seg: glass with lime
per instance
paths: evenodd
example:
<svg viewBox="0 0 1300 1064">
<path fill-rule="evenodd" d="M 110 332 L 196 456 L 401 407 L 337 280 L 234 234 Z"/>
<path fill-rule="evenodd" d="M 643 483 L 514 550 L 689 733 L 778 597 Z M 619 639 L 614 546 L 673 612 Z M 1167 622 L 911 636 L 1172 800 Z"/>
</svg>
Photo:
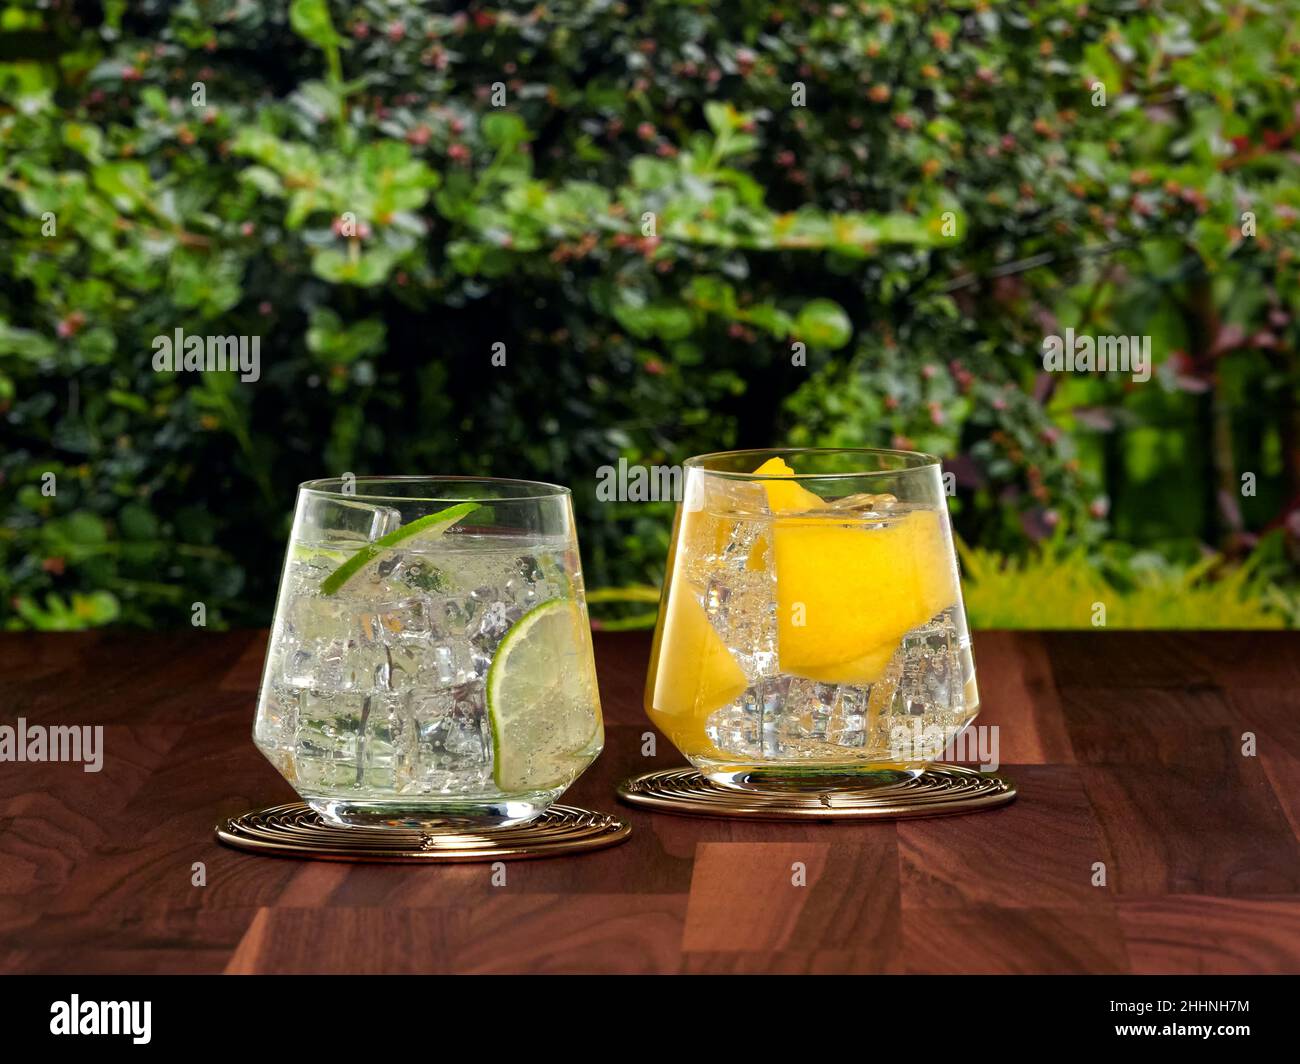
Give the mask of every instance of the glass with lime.
<svg viewBox="0 0 1300 1064">
<path fill-rule="evenodd" d="M 544 812 L 599 754 L 603 729 L 569 489 L 551 484 L 490 478 L 348 478 L 301 484 L 260 691 L 254 735 L 258 747 L 320 816 L 335 824 L 427 828 L 523 823 Z"/>
</svg>

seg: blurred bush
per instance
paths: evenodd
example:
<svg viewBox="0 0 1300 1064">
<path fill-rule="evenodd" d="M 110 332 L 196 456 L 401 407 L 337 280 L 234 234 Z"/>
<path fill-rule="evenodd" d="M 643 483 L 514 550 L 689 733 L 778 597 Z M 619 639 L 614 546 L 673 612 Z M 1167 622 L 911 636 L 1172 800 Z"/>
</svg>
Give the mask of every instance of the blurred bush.
<svg viewBox="0 0 1300 1064">
<path fill-rule="evenodd" d="M 1150 592 L 1125 559 L 1159 557 L 1187 596 L 1256 548 L 1239 623 L 1274 623 L 1294 568 L 1300 487 L 1297 252 L 1300 248 L 1300 22 L 1295 4 L 1188 5 L 1170 2 L 738 3 L 555 1 L 545 5 L 227 0 L 85 4 L 46 2 L 0 6 L 0 434 L 0 614 L 6 627 L 185 624 L 200 600 L 212 625 L 267 622 L 297 481 L 342 473 L 493 473 L 573 484 L 589 583 L 611 588 L 659 582 L 670 505 L 597 501 L 596 470 L 617 460 L 662 465 L 702 451 L 777 443 L 914 447 L 942 454 L 957 477 L 956 522 L 981 560 L 976 581 L 1015 587 L 1062 550 L 1079 579 Z M 1152 337 L 1154 379 L 1042 372 L 1042 338 L 1064 331 Z M 154 371 L 154 339 L 184 332 L 261 337 L 261 379 Z M 1048 579 L 1016 608 L 976 615 L 1000 624 L 1066 624 Z M 1169 589 L 1137 623 L 1205 623 L 1202 606 Z M 1050 539 L 1041 558 L 1001 564 Z"/>
</svg>

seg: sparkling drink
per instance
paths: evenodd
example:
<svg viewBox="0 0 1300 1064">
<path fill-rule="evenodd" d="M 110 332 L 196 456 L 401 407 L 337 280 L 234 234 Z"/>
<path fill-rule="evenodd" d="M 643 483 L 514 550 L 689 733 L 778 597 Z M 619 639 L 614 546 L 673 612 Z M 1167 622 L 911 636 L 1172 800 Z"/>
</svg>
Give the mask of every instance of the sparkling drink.
<svg viewBox="0 0 1300 1064">
<path fill-rule="evenodd" d="M 580 567 L 566 490 L 515 481 L 402 478 L 357 483 L 364 495 L 345 495 L 333 481 L 304 484 L 284 571 L 263 678 L 254 734 L 257 745 L 314 809 L 335 823 L 400 826 L 511 823 L 531 819 L 552 803 L 601 751 L 603 734 Z"/>
<path fill-rule="evenodd" d="M 840 774 L 884 782 L 920 771 L 977 713 L 979 703 L 951 536 L 936 459 L 900 452 L 858 451 L 768 451 L 710 455 L 688 461 L 684 503 L 679 509 L 647 685 L 646 708 L 652 720 L 697 768 L 723 784 L 788 783 Z M 807 473 L 794 473 L 785 457 Z"/>
</svg>

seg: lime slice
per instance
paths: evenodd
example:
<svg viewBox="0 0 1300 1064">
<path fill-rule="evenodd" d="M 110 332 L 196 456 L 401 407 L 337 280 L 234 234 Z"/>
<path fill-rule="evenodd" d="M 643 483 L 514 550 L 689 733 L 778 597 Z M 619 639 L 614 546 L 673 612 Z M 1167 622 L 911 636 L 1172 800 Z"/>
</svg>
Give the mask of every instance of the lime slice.
<svg viewBox="0 0 1300 1064">
<path fill-rule="evenodd" d="M 321 592 L 326 595 L 332 595 L 339 591 L 352 577 L 384 551 L 418 534 L 425 533 L 432 535 L 439 534 L 477 508 L 478 503 L 461 503 L 412 521 L 361 548 L 321 581 Z"/>
<path fill-rule="evenodd" d="M 512 793 L 566 786 L 584 769 L 591 758 L 600 723 L 597 687 L 584 617 L 573 600 L 561 598 L 542 603 L 517 620 L 507 632 L 493 658 L 486 679 L 487 707 L 493 745 L 495 782 L 502 791 Z"/>
</svg>

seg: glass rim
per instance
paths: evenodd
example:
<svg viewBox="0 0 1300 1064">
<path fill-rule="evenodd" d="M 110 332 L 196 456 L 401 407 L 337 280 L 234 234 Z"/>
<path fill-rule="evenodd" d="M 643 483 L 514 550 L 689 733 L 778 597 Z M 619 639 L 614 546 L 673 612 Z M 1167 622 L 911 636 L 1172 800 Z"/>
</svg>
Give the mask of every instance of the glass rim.
<svg viewBox="0 0 1300 1064">
<path fill-rule="evenodd" d="M 770 475 L 711 468 L 704 464 L 710 460 L 737 459 L 743 456 L 763 456 L 767 458 L 806 455 L 840 455 L 885 456 L 902 460 L 902 464 L 896 468 L 824 473 L 796 473 L 780 479 L 795 480 L 827 480 L 872 477 L 895 477 L 941 466 L 943 460 L 938 456 L 925 452 L 886 448 L 843 447 L 839 448 L 793 447 L 776 447 L 772 448 L 752 448 L 713 452 L 689 457 L 683 464 L 684 469 L 695 470 L 711 475 L 741 481 L 767 481 L 774 478 Z"/>
<path fill-rule="evenodd" d="M 463 475 L 364 475 L 352 477 L 352 483 L 358 490 L 343 492 L 343 477 L 320 478 L 301 482 L 298 486 L 299 492 L 348 501 L 372 501 L 418 503 L 434 503 L 489 502 L 493 504 L 535 502 L 571 496 L 571 488 L 553 483 L 515 478 Z M 462 493 L 452 494 L 415 494 L 393 495 L 361 490 L 364 485 L 401 484 L 414 485 L 421 484 L 508 485 L 534 490 L 530 494 L 508 495 L 487 499 Z"/>
</svg>

